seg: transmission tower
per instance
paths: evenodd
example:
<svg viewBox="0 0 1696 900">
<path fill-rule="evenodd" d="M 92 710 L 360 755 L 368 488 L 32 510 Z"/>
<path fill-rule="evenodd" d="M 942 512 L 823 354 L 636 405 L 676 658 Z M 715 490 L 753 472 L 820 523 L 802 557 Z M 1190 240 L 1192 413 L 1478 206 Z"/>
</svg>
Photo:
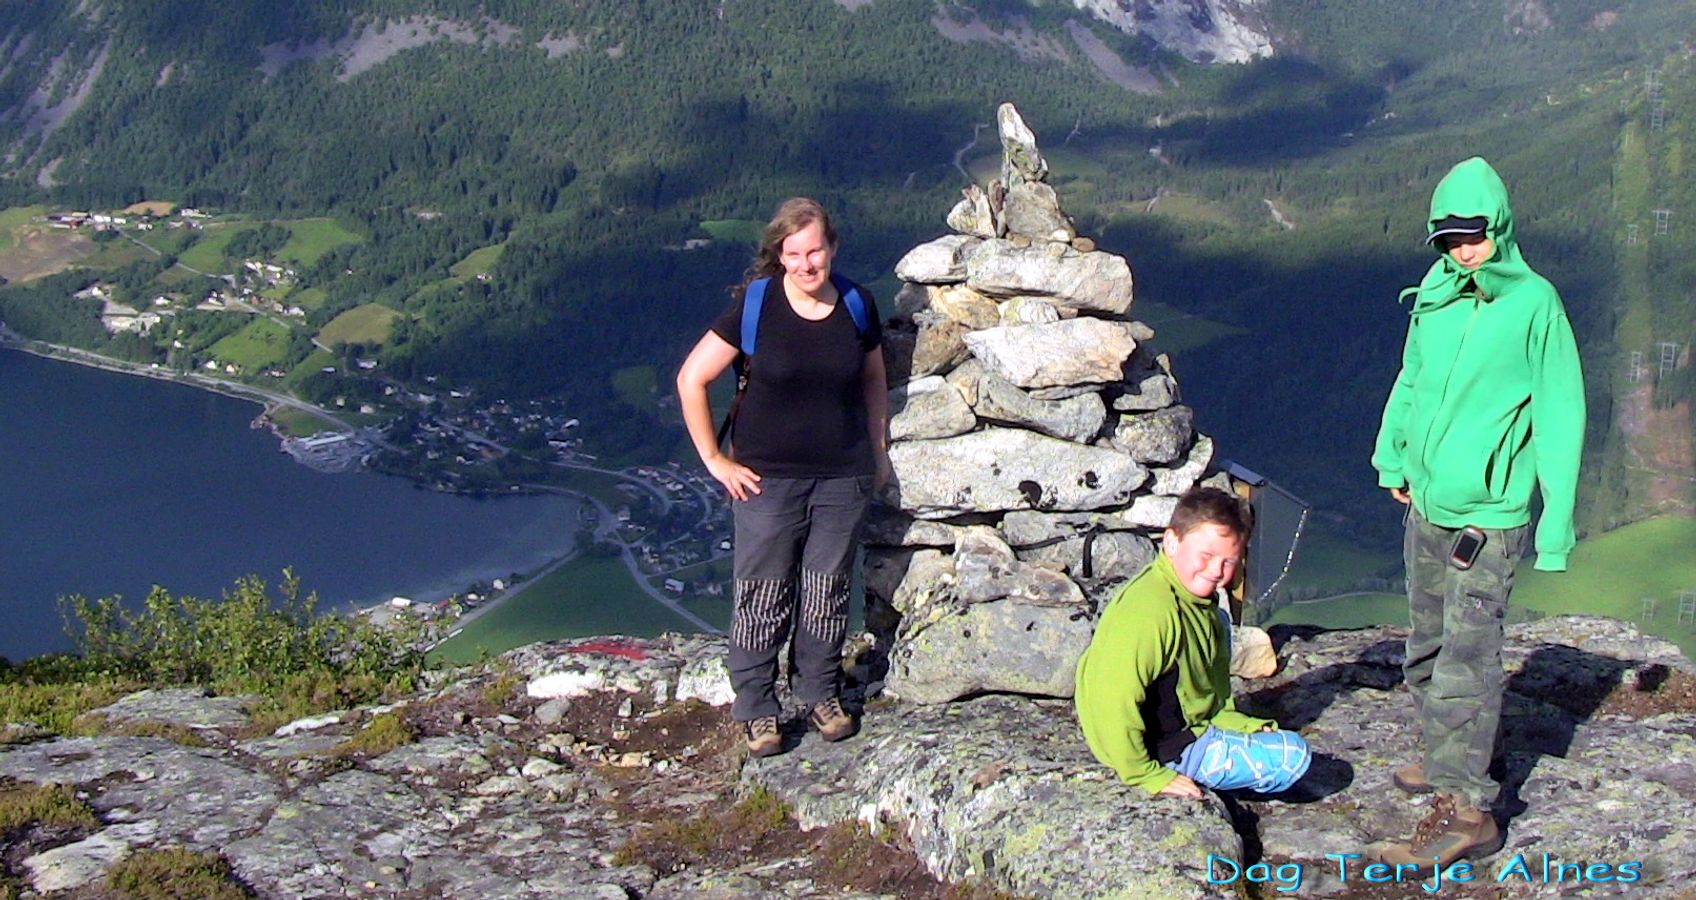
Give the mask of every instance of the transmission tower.
<svg viewBox="0 0 1696 900">
<path fill-rule="evenodd" d="M 1658 345 L 1660 353 L 1659 368 L 1659 378 L 1664 380 L 1675 371 L 1680 348 L 1679 344 L 1675 342 L 1663 342 Z"/>
<path fill-rule="evenodd" d="M 1640 227 L 1637 223 L 1627 224 L 1628 241 L 1628 245 L 1636 245 L 1638 241 Z"/>
<path fill-rule="evenodd" d="M 1642 351 L 1631 351 L 1630 356 L 1627 377 L 1629 382 L 1635 384 L 1640 382 L 1642 378 L 1643 372 L 1644 355 Z"/>
<path fill-rule="evenodd" d="M 1657 598 L 1653 597 L 1642 597 L 1642 611 L 1640 617 L 1640 621 L 1647 622 L 1654 620 L 1657 604 Z"/>
<path fill-rule="evenodd" d="M 1655 232 L 1656 236 L 1667 236 L 1670 232 L 1670 217 L 1673 211 L 1669 209 L 1658 209 L 1653 211 L 1655 218 Z"/>
<path fill-rule="evenodd" d="M 1665 114 L 1665 101 L 1661 99 L 1657 99 L 1652 102 L 1650 119 L 1652 131 L 1657 132 L 1661 131 L 1664 126 Z"/>
</svg>

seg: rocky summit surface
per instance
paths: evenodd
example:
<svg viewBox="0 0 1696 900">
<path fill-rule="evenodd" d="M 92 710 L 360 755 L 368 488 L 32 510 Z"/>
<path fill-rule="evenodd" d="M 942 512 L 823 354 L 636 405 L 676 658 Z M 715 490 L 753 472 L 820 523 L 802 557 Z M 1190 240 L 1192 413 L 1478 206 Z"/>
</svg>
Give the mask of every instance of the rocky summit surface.
<svg viewBox="0 0 1696 900">
<path fill-rule="evenodd" d="M 728 693 L 719 638 L 605 638 L 535 645 L 504 655 L 489 672 L 457 671 L 403 703 L 306 719 L 262 735 L 249 734 L 240 698 L 213 698 L 188 690 L 134 694 L 100 713 L 107 733 L 40 739 L 0 748 L 0 777 L 14 783 L 67 784 L 94 810 L 99 825 L 48 839 L 8 836 L 6 865 L 33 893 L 88 892 L 127 854 L 168 847 L 221 853 L 239 880 L 259 897 L 941 897 L 938 878 L 1030 897 L 1226 897 L 1251 886 L 1258 896 L 1416 896 L 1415 885 L 1368 885 L 1353 854 L 1409 832 L 1428 802 L 1394 790 L 1388 774 L 1414 754 L 1416 727 L 1399 672 L 1403 632 L 1381 628 L 1341 632 L 1274 630 L 1283 664 L 1275 677 L 1238 684 L 1239 705 L 1301 730 L 1318 753 L 1313 772 L 1291 799 L 1209 796 L 1200 802 L 1148 797 L 1121 785 L 1084 748 L 1069 702 L 1000 694 L 932 704 L 872 698 L 857 737 L 830 745 L 790 722 L 785 755 L 746 761 L 724 721 Z M 1613 620 L 1569 617 L 1510 627 L 1501 768 L 1507 847 L 1476 865 L 1475 882 L 1442 883 L 1443 896 L 1687 896 L 1696 862 L 1696 668 L 1672 646 Z M 703 835 L 709 823 L 730 831 L 749 826 L 718 816 L 755 797 L 779 798 L 793 813 L 788 835 Z M 841 871 L 868 869 L 873 853 L 892 854 L 878 865 L 903 877 L 860 888 Z M 393 745 L 358 740 L 385 716 L 407 724 Z M 1610 866 L 1615 878 L 1629 862 L 1641 876 L 1627 885 L 1559 865 Z M 718 841 L 719 855 L 689 855 L 688 845 Z"/>
</svg>

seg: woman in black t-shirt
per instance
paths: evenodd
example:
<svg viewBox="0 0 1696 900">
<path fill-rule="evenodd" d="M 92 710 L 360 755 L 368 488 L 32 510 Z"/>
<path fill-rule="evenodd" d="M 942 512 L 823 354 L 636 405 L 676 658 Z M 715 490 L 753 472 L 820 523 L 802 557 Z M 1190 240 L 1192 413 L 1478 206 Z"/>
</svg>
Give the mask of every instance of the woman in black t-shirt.
<svg viewBox="0 0 1696 900">
<path fill-rule="evenodd" d="M 678 374 L 677 387 L 686 426 L 703 463 L 730 495 L 735 523 L 734 598 L 728 667 L 736 696 L 732 711 L 754 755 L 767 756 L 783 750 L 775 688 L 778 650 L 792 628 L 791 683 L 796 698 L 809 707 L 809 720 L 826 740 L 842 740 L 857 731 L 857 723 L 840 703 L 840 660 L 846 629 L 851 567 L 867 501 L 888 480 L 886 383 L 877 310 L 869 292 L 831 273 L 838 238 L 827 212 L 814 200 L 797 198 L 784 202 L 766 228 L 758 256 L 729 308 L 693 348 Z M 751 287 L 759 299 L 756 352 L 744 361 L 747 385 L 736 406 L 731 452 L 720 452 L 706 388 L 739 358 L 745 298 Z M 854 291 L 865 299 L 861 326 L 845 295 Z"/>
</svg>

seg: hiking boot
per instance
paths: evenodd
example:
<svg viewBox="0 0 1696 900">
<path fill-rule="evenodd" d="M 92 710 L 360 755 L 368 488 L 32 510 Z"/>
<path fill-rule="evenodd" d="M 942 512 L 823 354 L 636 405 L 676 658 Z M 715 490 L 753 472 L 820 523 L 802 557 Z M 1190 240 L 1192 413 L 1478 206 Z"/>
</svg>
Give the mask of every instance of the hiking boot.
<svg viewBox="0 0 1696 900">
<path fill-rule="evenodd" d="M 833 697 L 814 705 L 809 715 L 809 720 L 825 741 L 834 742 L 850 737 L 857 732 L 857 722 L 843 708 L 838 698 Z"/>
<path fill-rule="evenodd" d="M 765 716 L 742 724 L 749 754 L 754 757 L 769 757 L 782 751 L 782 737 L 776 716 Z"/>
<path fill-rule="evenodd" d="M 1468 806 L 1458 797 L 1448 794 L 1438 794 L 1428 814 L 1416 827 L 1410 841 L 1381 848 L 1377 855 L 1380 861 L 1394 865 L 1411 864 L 1422 868 L 1427 865 L 1446 867 L 1457 860 L 1483 858 L 1502 848 L 1505 838 L 1488 810 Z"/>
<path fill-rule="evenodd" d="M 1427 780 L 1422 762 L 1415 762 L 1397 769 L 1393 774 L 1392 779 L 1395 786 L 1406 793 L 1415 794 L 1426 794 L 1434 791 L 1434 786 Z"/>
</svg>

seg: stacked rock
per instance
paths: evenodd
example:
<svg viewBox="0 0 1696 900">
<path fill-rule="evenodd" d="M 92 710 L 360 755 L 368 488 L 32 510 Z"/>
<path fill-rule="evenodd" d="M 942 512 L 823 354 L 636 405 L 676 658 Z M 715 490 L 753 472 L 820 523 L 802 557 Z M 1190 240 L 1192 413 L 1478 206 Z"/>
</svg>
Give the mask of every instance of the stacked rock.
<svg viewBox="0 0 1696 900">
<path fill-rule="evenodd" d="M 985 191 L 974 184 L 947 218 L 953 233 L 912 249 L 895 267 L 902 287 L 884 341 L 890 384 L 892 484 L 867 526 L 867 624 L 888 654 L 887 691 L 909 701 L 941 702 L 985 691 L 1071 697 L 1074 666 L 1090 640 L 1096 612 L 1116 587 L 1149 563 L 1178 496 L 1201 480 L 1213 459 L 1212 440 L 1193 432 L 1193 411 L 1182 405 L 1167 360 L 1148 351 L 1152 329 L 1131 319 L 1132 275 L 1125 258 L 1097 250 L 1062 210 L 1035 138 L 1012 104 L 1002 104 L 997 117 L 1004 153 L 1001 177 Z"/>
</svg>

